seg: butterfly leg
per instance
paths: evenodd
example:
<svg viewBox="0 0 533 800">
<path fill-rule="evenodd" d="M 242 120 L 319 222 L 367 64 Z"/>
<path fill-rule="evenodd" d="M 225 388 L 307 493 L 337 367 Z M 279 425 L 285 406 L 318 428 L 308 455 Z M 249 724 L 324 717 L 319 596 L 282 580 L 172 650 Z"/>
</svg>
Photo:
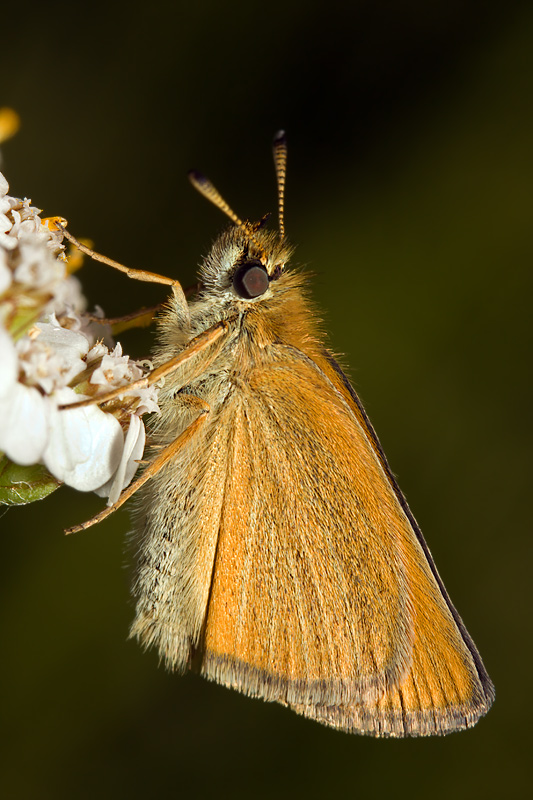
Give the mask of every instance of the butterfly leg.
<svg viewBox="0 0 533 800">
<path fill-rule="evenodd" d="M 108 392 L 71 404 L 60 406 L 60 410 L 78 408 L 96 404 L 101 404 L 125 395 L 133 390 L 145 388 L 156 383 L 162 378 L 174 371 L 222 337 L 228 331 L 228 322 L 222 321 L 193 339 L 189 343 L 177 356 L 158 367 L 142 378 Z"/>
<path fill-rule="evenodd" d="M 157 313 L 162 309 L 164 304 L 160 303 L 149 307 L 144 307 L 133 312 L 115 317 L 99 317 L 93 314 L 88 313 L 84 313 L 83 317 L 91 322 L 111 326 L 114 335 L 133 328 L 139 328 L 148 327 L 153 321 Z"/>
<path fill-rule="evenodd" d="M 66 222 L 56 218 L 54 224 L 73 245 L 91 258 L 126 274 L 128 278 L 146 282 L 151 282 L 171 286 L 175 297 L 179 304 L 185 319 L 189 319 L 189 310 L 185 294 L 179 281 L 149 271 L 130 268 L 93 250 L 76 239 L 65 227 Z"/>
<path fill-rule="evenodd" d="M 197 397 L 189 396 L 188 403 L 195 406 L 199 414 L 172 443 L 162 449 L 155 459 L 148 464 L 141 476 L 123 491 L 116 503 L 108 507 L 88 521 L 65 530 L 66 534 L 78 532 L 100 522 L 119 508 L 139 489 L 151 478 L 157 474 L 195 435 L 203 425 L 210 410 L 209 404 Z"/>
<path fill-rule="evenodd" d="M 162 284 L 172 286 L 179 285 L 178 281 L 152 272 L 130 268 L 95 251 L 82 243 L 69 232 L 64 225 L 56 220 L 55 224 L 65 237 L 69 241 L 82 252 L 95 260 L 105 264 L 124 273 L 131 279 Z"/>
<path fill-rule="evenodd" d="M 132 328 L 142 328 L 150 326 L 157 314 L 161 312 L 166 303 L 159 303 L 152 306 L 142 308 L 126 314 L 115 317 L 101 317 L 88 313 L 84 313 L 83 317 L 92 322 L 111 326 L 113 335 L 116 335 Z M 196 293 L 201 289 L 201 284 L 197 283 L 184 289 L 184 294 L 186 298 Z"/>
</svg>

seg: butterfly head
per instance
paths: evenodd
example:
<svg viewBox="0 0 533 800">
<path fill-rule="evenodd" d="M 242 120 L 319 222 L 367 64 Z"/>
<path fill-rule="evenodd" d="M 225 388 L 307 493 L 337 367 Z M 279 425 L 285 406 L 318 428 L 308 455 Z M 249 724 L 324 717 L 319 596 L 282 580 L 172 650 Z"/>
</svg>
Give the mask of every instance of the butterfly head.
<svg viewBox="0 0 533 800">
<path fill-rule="evenodd" d="M 284 236 L 284 196 L 286 161 L 286 141 L 284 132 L 279 131 L 274 138 L 274 158 L 278 188 L 279 232 L 270 232 L 264 229 L 270 214 L 255 223 L 240 219 L 226 202 L 211 182 L 195 169 L 188 174 L 194 187 L 232 220 L 233 225 L 218 238 L 201 268 L 201 281 L 206 291 L 240 301 L 245 304 L 268 298 L 275 289 L 275 283 L 282 275 L 292 251 Z"/>
<path fill-rule="evenodd" d="M 256 226 L 251 237 L 247 228 L 234 225 L 219 236 L 202 266 L 200 277 L 206 292 L 228 297 L 246 304 L 269 298 L 276 289 L 276 283 L 283 274 L 292 251 L 291 246 L 275 232 L 265 230 Z"/>
</svg>

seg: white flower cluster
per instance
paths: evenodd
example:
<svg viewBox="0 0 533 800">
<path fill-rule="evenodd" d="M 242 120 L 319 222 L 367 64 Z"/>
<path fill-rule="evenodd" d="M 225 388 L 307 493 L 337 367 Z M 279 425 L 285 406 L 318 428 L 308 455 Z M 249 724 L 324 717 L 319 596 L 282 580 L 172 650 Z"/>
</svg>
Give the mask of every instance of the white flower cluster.
<svg viewBox="0 0 533 800">
<path fill-rule="evenodd" d="M 41 220 L 39 211 L 28 202 L 8 196 L 8 184 L 0 172 L 0 448 L 10 460 L 20 465 L 43 464 L 55 478 L 81 491 L 94 491 L 114 502 L 133 477 L 144 450 L 145 431 L 141 416 L 157 410 L 157 388 L 136 389 L 111 403 L 105 411 L 94 405 L 70 409 L 61 407 L 128 384 L 142 377 L 142 368 L 123 354 L 119 344 L 111 351 L 103 341 L 95 341 L 95 323 L 87 324 L 82 315 L 85 305 L 79 282 L 68 273 L 61 233 L 51 221 Z"/>
</svg>

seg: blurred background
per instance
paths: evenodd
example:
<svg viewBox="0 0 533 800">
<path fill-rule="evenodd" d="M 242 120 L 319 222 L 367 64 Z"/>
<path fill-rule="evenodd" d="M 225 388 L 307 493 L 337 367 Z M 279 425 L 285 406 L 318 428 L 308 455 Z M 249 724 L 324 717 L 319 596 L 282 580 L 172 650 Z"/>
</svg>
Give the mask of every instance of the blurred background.
<svg viewBox="0 0 533 800">
<path fill-rule="evenodd" d="M 148 3 L 118 2 L 46 6 L 29 3 L 3 14 L 0 105 L 15 107 L 22 119 L 20 134 L 3 146 L 3 169 L 14 195 L 27 196 L 48 215 L 65 215 L 74 235 L 93 239 L 96 249 L 133 267 L 148 268 L 193 284 L 197 262 L 226 221 L 187 184 L 186 169 L 197 166 L 211 178 L 239 215 L 256 218 L 276 208 L 270 137 L 282 126 L 289 134 L 289 160 L 286 223 L 290 238 L 299 245 L 294 262 L 308 266 L 334 351 L 342 353 L 450 593 L 479 649 L 498 692 L 494 707 L 475 729 L 441 739 L 382 741 L 333 732 L 274 705 L 254 701 L 197 678 L 166 674 L 156 657 L 126 639 L 133 610 L 129 595 L 130 569 L 124 541 L 131 523 L 123 510 L 100 526 L 65 540 L 62 529 L 96 514 L 102 501 L 63 488 L 43 502 L 3 513 L 1 520 L 1 768 L 3 797 L 10 798 L 278 797 L 519 798 L 527 793 L 531 747 L 529 718 L 530 640 L 523 627 L 530 615 L 530 395 L 533 173 L 533 8 L 529 2 L 460 0 L 334 1 Z M 98 264 L 86 263 L 82 276 L 88 297 L 112 316 L 163 299 L 164 289 L 134 283 Z M 150 352 L 152 332 L 124 337 L 125 350 L 140 357 Z"/>
</svg>

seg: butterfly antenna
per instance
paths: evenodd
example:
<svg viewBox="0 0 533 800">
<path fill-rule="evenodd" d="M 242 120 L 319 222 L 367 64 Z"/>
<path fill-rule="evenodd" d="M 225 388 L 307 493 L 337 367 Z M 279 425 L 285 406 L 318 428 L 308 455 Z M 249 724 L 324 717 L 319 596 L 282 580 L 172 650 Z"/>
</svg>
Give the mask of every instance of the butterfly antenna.
<svg viewBox="0 0 533 800">
<path fill-rule="evenodd" d="M 195 170 L 190 170 L 188 174 L 189 179 L 195 189 L 198 191 L 232 220 L 238 227 L 242 229 L 263 255 L 266 259 L 266 252 L 264 248 L 254 236 L 254 226 L 250 223 L 239 218 L 220 194 L 213 184 L 201 173 Z"/>
<path fill-rule="evenodd" d="M 279 229 L 281 238 L 284 238 L 285 233 L 284 224 L 284 209 L 285 189 L 286 175 L 287 153 L 287 144 L 285 131 L 281 130 L 276 133 L 273 142 L 273 151 L 276 175 L 278 191 L 278 199 Z"/>
</svg>

